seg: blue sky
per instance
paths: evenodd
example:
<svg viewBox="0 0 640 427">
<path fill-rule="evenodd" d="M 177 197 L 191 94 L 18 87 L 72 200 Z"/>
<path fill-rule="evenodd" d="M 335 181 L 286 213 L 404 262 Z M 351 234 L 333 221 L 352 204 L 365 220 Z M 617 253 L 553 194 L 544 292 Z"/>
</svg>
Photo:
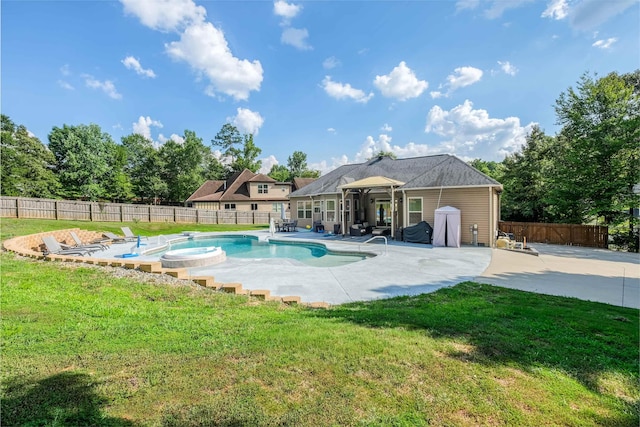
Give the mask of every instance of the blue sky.
<svg viewBox="0 0 640 427">
<path fill-rule="evenodd" d="M 521 146 L 528 131 L 536 122 L 549 134 L 556 134 L 554 103 L 561 92 L 574 85 L 583 73 L 631 72 L 640 67 L 640 2 L 636 0 L 536 0 L 384 1 L 320 1 L 308 2 L 153 0 L 89 1 L 2 1 L 1 8 L 1 110 L 44 142 L 54 126 L 96 123 L 118 143 L 121 137 L 138 132 L 160 144 L 171 138 L 179 140 L 185 129 L 192 130 L 207 144 L 227 121 L 236 125 L 242 132 L 253 133 L 256 145 L 262 149 L 263 173 L 274 164 L 284 164 L 294 151 L 305 151 L 310 167 L 326 172 L 345 163 L 362 162 L 382 149 L 403 157 L 448 153 L 467 159 L 500 160 Z"/>
</svg>

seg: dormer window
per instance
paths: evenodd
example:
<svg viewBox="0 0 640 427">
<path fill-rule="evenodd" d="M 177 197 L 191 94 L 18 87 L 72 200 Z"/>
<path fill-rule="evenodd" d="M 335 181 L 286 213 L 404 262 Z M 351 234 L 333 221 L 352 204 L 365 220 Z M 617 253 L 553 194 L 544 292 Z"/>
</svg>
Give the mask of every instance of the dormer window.
<svg viewBox="0 0 640 427">
<path fill-rule="evenodd" d="M 268 184 L 258 184 L 258 194 L 268 194 Z"/>
</svg>

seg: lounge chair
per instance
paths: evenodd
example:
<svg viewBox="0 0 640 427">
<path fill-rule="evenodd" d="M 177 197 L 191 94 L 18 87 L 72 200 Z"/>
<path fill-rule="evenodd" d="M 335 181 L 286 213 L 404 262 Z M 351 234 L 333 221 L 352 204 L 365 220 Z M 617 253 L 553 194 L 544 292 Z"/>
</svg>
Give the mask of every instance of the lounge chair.
<svg viewBox="0 0 640 427">
<path fill-rule="evenodd" d="M 103 232 L 103 236 L 107 238 L 113 243 L 121 243 L 132 242 L 133 240 L 129 238 L 125 237 L 119 236 L 111 232 Z"/>
<path fill-rule="evenodd" d="M 361 224 L 354 224 L 350 226 L 349 231 L 350 236 L 357 236 L 357 237 L 372 233 L 372 227 L 367 223 L 369 222 L 364 222 Z"/>
<path fill-rule="evenodd" d="M 79 237 L 74 231 L 70 231 L 69 233 L 75 243 L 75 246 L 69 246 L 61 245 L 65 248 L 80 248 L 93 249 L 98 250 L 107 249 L 109 246 L 105 244 L 97 242 L 91 243 L 83 243 Z"/>
<path fill-rule="evenodd" d="M 80 248 L 70 248 L 66 249 L 62 247 L 60 243 L 52 236 L 45 236 L 41 238 L 46 248 L 45 254 L 68 255 L 81 255 L 83 256 L 92 252 L 88 249 Z"/>
<path fill-rule="evenodd" d="M 131 230 L 129 227 L 121 227 L 121 229 L 126 238 L 131 239 L 128 241 L 134 241 L 138 239 L 139 238 L 143 239 L 147 239 L 147 237 L 145 236 L 135 235 Z"/>
</svg>

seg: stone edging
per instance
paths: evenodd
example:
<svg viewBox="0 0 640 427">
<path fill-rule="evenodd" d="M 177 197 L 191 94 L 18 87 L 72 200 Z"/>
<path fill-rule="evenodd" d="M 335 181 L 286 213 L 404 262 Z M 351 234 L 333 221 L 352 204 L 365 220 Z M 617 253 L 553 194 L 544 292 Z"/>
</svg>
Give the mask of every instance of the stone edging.
<svg viewBox="0 0 640 427">
<path fill-rule="evenodd" d="M 69 233 L 73 231 L 84 241 L 91 241 L 102 237 L 101 233 L 74 228 L 40 233 L 24 236 L 14 237 L 3 242 L 4 249 L 22 256 L 43 260 L 65 262 L 83 263 L 104 266 L 120 267 L 130 269 L 137 269 L 146 273 L 166 274 L 176 278 L 190 280 L 203 287 L 234 294 L 250 296 L 263 301 L 277 301 L 289 305 L 300 304 L 310 308 L 328 308 L 329 304 L 322 302 L 306 303 L 302 304 L 300 296 L 286 296 L 282 297 L 272 296 L 269 290 L 248 290 L 243 288 L 241 283 L 224 283 L 216 282 L 214 276 L 190 276 L 187 269 L 183 268 L 173 269 L 162 267 L 161 262 L 147 262 L 123 260 L 103 259 L 89 257 L 51 254 L 43 255 L 43 249 L 42 236 L 54 236 L 58 242 L 69 244 L 75 244 Z"/>
</svg>

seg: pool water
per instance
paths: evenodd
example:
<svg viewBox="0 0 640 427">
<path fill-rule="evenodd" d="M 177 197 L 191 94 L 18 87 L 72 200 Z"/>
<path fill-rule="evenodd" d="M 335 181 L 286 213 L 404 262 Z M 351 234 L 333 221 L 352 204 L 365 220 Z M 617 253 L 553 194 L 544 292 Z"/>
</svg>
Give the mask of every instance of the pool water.
<svg viewBox="0 0 640 427">
<path fill-rule="evenodd" d="M 213 237 L 191 239 L 171 244 L 170 250 L 216 246 L 222 248 L 228 258 L 262 259 L 267 258 L 287 258 L 299 261 L 308 265 L 322 267 L 333 267 L 352 263 L 366 259 L 368 255 L 360 253 L 346 253 L 329 251 L 324 245 L 311 243 L 293 242 L 261 242 L 254 236 L 219 236 Z"/>
</svg>

